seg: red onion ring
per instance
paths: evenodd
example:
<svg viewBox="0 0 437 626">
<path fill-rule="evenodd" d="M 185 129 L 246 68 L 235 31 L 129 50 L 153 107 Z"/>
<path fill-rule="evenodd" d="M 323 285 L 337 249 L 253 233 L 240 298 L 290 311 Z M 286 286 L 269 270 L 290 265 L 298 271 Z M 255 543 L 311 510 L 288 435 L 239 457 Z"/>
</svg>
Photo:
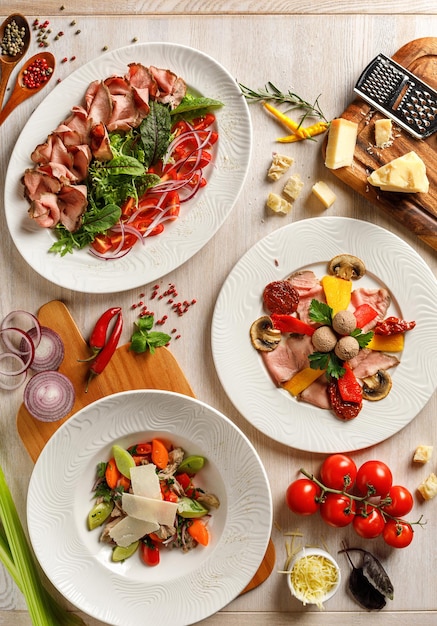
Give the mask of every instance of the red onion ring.
<svg viewBox="0 0 437 626">
<path fill-rule="evenodd" d="M 41 421 L 48 422 L 58 421 L 66 416 L 73 408 L 75 397 L 74 387 L 70 380 L 63 374 L 57 371 L 50 370 L 37 373 L 27 382 L 24 392 L 24 404 L 29 413 L 35 418 Z"/>
<path fill-rule="evenodd" d="M 20 357 L 21 365 L 14 371 L 5 371 L 0 368 L 0 374 L 5 375 L 10 375 L 14 376 L 19 375 L 26 371 L 30 366 L 34 358 L 35 353 L 35 349 L 33 341 L 26 332 L 20 329 L 11 327 L 0 329 L 0 343 L 4 345 L 7 351 L 0 353 L 1 354 L 13 354 Z"/>
<path fill-rule="evenodd" d="M 14 390 L 21 386 L 24 382 L 27 376 L 27 368 L 19 374 L 11 373 L 5 373 L 2 371 L 0 371 L 0 388 L 6 390 Z M 9 360 L 16 361 L 19 369 L 23 364 L 23 362 L 20 356 L 16 354 L 12 353 L 5 353 L 0 354 L 0 361 L 7 359 Z"/>
<path fill-rule="evenodd" d="M 19 309 L 8 313 L 2 321 L 0 327 L 1 331 L 7 328 L 18 328 L 26 332 L 33 328 L 34 335 L 33 342 L 36 348 L 40 341 L 41 333 L 39 320 L 31 313 L 27 311 Z"/>
<path fill-rule="evenodd" d="M 30 367 L 33 371 L 38 372 L 48 370 L 57 370 L 63 361 L 65 352 L 64 344 L 59 334 L 51 328 L 45 326 L 41 326 L 40 331 L 40 340 L 39 344 L 36 348 L 34 357 Z M 34 340 L 35 331 L 32 329 L 27 333 L 31 340 Z"/>
</svg>

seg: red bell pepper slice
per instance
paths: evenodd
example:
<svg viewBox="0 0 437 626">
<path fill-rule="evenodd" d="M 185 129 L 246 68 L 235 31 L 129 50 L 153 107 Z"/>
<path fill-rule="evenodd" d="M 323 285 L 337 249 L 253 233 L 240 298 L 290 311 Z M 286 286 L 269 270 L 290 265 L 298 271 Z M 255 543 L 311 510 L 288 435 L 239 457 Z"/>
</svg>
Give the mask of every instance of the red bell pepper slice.
<svg viewBox="0 0 437 626">
<path fill-rule="evenodd" d="M 358 306 L 354 312 L 354 315 L 356 320 L 357 328 L 361 329 L 365 326 L 371 321 L 377 317 L 378 313 L 373 307 L 366 303 Z"/>
<path fill-rule="evenodd" d="M 338 389 L 341 397 L 344 402 L 352 402 L 358 404 L 362 403 L 362 389 L 356 378 L 354 373 L 349 364 L 346 361 L 343 366 L 345 370 L 344 375 L 338 379 Z"/>
<path fill-rule="evenodd" d="M 287 314 L 280 314 L 274 313 L 270 316 L 273 323 L 274 328 L 284 333 L 291 333 L 304 334 L 310 336 L 312 336 L 315 331 L 315 328 L 297 318 L 297 317 Z"/>
</svg>

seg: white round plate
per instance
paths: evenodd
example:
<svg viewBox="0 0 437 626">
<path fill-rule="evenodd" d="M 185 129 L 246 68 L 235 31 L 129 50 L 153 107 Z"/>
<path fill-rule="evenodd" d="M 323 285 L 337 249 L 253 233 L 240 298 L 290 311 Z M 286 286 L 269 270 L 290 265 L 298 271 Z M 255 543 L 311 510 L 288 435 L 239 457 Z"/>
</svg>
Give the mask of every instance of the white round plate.
<svg viewBox="0 0 437 626">
<path fill-rule="evenodd" d="M 243 256 L 230 273 L 218 296 L 212 321 L 212 345 L 214 362 L 223 387 L 233 404 L 250 423 L 269 437 L 291 447 L 312 452 L 329 453 L 362 449 L 382 441 L 396 433 L 409 423 L 425 405 L 436 387 L 435 362 L 437 343 L 435 304 L 437 300 L 437 282 L 428 266 L 412 248 L 396 236 L 381 228 L 364 221 L 338 217 L 317 217 L 296 222 L 275 231 L 256 244 Z M 365 262 L 368 274 L 353 286 L 386 287 L 392 295 L 392 303 L 388 313 L 417 323 L 416 328 L 407 334 L 400 364 L 391 371 L 393 386 L 389 395 L 380 402 L 363 402 L 363 408 L 356 419 L 346 422 L 336 419 L 332 412 L 298 401 L 287 392 L 275 386 L 263 364 L 260 354 L 252 347 L 249 335 L 250 324 L 263 314 L 262 295 L 265 285 L 272 281 L 284 279 L 298 269 L 311 268 L 320 278 L 325 274 L 328 261 L 341 251 L 355 255 Z"/>
<path fill-rule="evenodd" d="M 202 248 L 218 230 L 230 213 L 242 188 L 249 165 L 252 141 L 252 131 L 248 107 L 235 81 L 225 68 L 213 59 L 200 51 L 180 45 L 164 43 L 137 44 L 109 52 L 81 67 L 56 86 L 35 111 L 21 133 L 14 148 L 8 168 L 5 185 L 5 209 L 8 227 L 16 247 L 28 264 L 38 273 L 59 286 L 86 293 L 108 293 L 128 290 L 156 280 L 183 264 Z M 219 140 L 215 146 L 214 161 L 208 172 L 208 184 L 181 211 L 180 218 L 165 227 L 165 231 L 157 237 L 146 240 L 144 245 L 137 245 L 128 255 L 114 261 L 105 261 L 92 256 L 86 248 L 63 256 L 47 252 L 56 239 L 53 231 L 37 226 L 28 216 L 29 203 L 23 198 L 23 187 L 20 181 L 26 168 L 33 167 L 30 156 L 35 147 L 46 140 L 47 136 L 68 116 L 72 107 L 81 103 L 88 85 L 96 79 L 104 79 L 112 74 L 125 75 L 128 63 L 136 62 L 170 69 L 185 80 L 189 89 L 202 95 L 222 101 L 225 106 L 215 110 Z"/>
<path fill-rule="evenodd" d="M 59 428 L 46 445 L 37 461 L 30 480 L 27 509 L 29 534 L 37 558 L 51 582 L 76 607 L 95 618 L 112 625 L 136 626 L 140 623 L 182 625 L 191 624 L 206 618 L 221 609 L 239 594 L 255 575 L 267 548 L 272 526 L 272 503 L 269 483 L 261 461 L 248 439 L 227 417 L 196 399 L 166 391 L 141 390 L 119 393 L 99 400 L 78 412 Z M 178 550 L 161 551 L 161 563 L 155 567 L 147 567 L 135 556 L 121 563 L 112 563 L 110 546 L 99 542 L 100 532 L 87 530 L 87 517 L 93 503 L 92 487 L 95 480 L 97 463 L 110 459 L 112 444 L 117 443 L 125 447 L 154 436 L 164 436 L 190 454 L 201 454 L 208 460 L 198 477 L 198 485 L 219 496 L 220 507 L 212 512 L 210 544 L 185 554 Z"/>
</svg>

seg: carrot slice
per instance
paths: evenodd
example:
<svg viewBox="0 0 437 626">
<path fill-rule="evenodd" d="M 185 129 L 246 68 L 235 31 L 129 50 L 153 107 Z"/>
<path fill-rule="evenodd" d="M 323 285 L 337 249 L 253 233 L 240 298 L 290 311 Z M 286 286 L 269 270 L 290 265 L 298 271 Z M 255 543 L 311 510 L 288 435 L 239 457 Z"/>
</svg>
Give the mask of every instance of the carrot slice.
<svg viewBox="0 0 437 626">
<path fill-rule="evenodd" d="M 157 439 L 152 439 L 152 462 L 160 469 L 164 469 L 168 464 L 169 460 L 169 456 L 168 451 L 165 445 L 161 440 Z"/>
<path fill-rule="evenodd" d="M 204 522 L 200 519 L 194 519 L 188 528 L 188 532 L 193 539 L 203 546 L 207 546 L 209 542 L 209 533 L 207 528 Z"/>
<path fill-rule="evenodd" d="M 121 475 L 116 465 L 115 459 L 111 458 L 108 462 L 106 467 L 105 474 L 105 478 L 108 485 L 110 489 L 116 489 L 118 481 L 120 479 Z"/>
</svg>

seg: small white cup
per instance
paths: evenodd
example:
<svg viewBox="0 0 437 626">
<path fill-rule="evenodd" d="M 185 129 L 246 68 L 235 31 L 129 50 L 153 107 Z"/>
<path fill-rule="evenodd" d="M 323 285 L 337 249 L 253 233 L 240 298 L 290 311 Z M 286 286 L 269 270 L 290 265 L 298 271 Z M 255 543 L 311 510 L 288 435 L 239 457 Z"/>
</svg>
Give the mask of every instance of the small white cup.
<svg viewBox="0 0 437 626">
<path fill-rule="evenodd" d="M 338 564 L 330 554 L 324 550 L 316 548 L 302 548 L 293 558 L 290 564 L 289 571 L 290 573 L 287 573 L 287 582 L 292 595 L 302 602 L 304 605 L 311 604 L 317 604 L 319 607 L 336 593 L 339 587 L 341 580 L 341 572 Z M 336 582 L 327 593 L 317 598 L 317 600 L 304 597 L 302 593 L 295 589 L 292 583 L 291 573 L 297 561 L 304 557 L 313 555 L 325 558 L 333 564 L 337 573 L 337 578 Z"/>
</svg>

